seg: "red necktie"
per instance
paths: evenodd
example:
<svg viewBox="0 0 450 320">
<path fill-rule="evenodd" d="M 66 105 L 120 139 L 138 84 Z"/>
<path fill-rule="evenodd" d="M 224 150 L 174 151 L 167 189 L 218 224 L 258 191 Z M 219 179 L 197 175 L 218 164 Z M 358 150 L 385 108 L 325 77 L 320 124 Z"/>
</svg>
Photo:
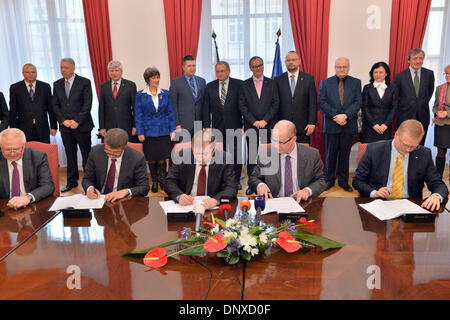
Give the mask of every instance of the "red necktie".
<svg viewBox="0 0 450 320">
<path fill-rule="evenodd" d="M 118 90 L 117 89 L 117 82 L 114 82 L 113 94 L 113 98 L 116 99 L 117 97 Z"/>
<path fill-rule="evenodd" d="M 197 196 L 205 196 L 206 188 L 206 168 L 205 170 L 206 165 L 202 165 L 201 168 L 198 178 L 197 191 Z"/>
<path fill-rule="evenodd" d="M 115 162 L 116 164 L 116 159 L 111 159 L 111 163 L 107 178 L 105 187 L 104 192 L 104 194 L 107 194 L 112 192 L 114 187 L 114 183 L 115 177 L 116 167 Z"/>
</svg>

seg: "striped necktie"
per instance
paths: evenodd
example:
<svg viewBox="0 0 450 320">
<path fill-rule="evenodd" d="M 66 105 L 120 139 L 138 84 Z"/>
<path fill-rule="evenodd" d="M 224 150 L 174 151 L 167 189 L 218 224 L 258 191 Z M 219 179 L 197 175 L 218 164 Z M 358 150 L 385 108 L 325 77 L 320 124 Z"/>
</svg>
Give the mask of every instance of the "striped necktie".
<svg viewBox="0 0 450 320">
<path fill-rule="evenodd" d="M 402 198 L 403 190 L 403 156 L 401 153 L 397 158 L 395 165 L 393 178 L 392 191 L 392 199 L 400 199 Z"/>
<path fill-rule="evenodd" d="M 220 100 L 222 106 L 224 106 L 226 100 L 227 92 L 225 88 L 225 83 L 223 80 L 221 83 Z"/>
</svg>

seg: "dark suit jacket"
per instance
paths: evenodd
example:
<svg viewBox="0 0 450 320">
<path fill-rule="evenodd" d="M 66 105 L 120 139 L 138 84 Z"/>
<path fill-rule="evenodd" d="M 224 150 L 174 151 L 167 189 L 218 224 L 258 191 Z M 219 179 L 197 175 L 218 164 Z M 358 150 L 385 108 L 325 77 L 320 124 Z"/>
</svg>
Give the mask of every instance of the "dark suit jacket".
<svg viewBox="0 0 450 320">
<path fill-rule="evenodd" d="M 69 98 L 66 97 L 65 88 L 65 79 L 62 78 L 54 82 L 53 95 L 53 109 L 57 120 L 60 124 L 60 131 L 65 131 L 69 132 L 72 130 L 75 132 L 90 132 L 94 126 L 91 115 L 92 99 L 92 89 L 90 80 L 80 76 L 76 75 L 71 88 Z M 65 127 L 62 123 L 66 120 L 75 120 L 79 125 L 75 130 Z"/>
<path fill-rule="evenodd" d="M 371 192 L 387 185 L 392 147 L 392 140 L 368 143 L 367 148 L 358 165 L 355 176 L 353 180 L 353 187 L 358 190 L 362 197 L 369 197 Z M 408 193 L 410 197 L 422 197 L 422 192 L 425 182 L 429 190 L 433 193 L 438 193 L 446 200 L 448 195 L 448 191 L 446 186 L 442 180 L 433 162 L 430 149 L 419 145 L 417 150 L 413 151 L 409 154 L 408 169 Z"/>
<path fill-rule="evenodd" d="M 43 152 L 29 148 L 25 148 L 24 153 L 22 158 L 23 162 L 23 175 L 24 185 L 26 193 L 31 193 L 34 197 L 36 202 L 51 195 L 54 191 L 54 184 L 47 159 L 47 155 Z M 10 199 L 10 181 L 7 161 L 0 152 L 0 174 L 1 178 L 0 189 L 0 198 L 5 199 Z"/>
<path fill-rule="evenodd" d="M 143 197 L 147 195 L 149 191 L 149 186 L 147 174 L 147 169 L 144 155 L 131 148 L 127 147 L 124 151 L 122 159 L 118 182 L 117 190 L 130 189 L 133 197 Z M 85 169 L 85 173 L 82 182 L 83 189 L 86 191 L 90 186 L 94 186 L 97 190 L 101 190 L 106 182 L 108 169 L 108 156 L 104 150 L 106 145 L 102 144 L 93 147 L 90 152 Z"/>
<path fill-rule="evenodd" d="M 194 75 L 198 89 L 197 98 L 194 99 L 191 89 L 185 76 L 183 75 L 176 78 L 171 81 L 169 92 L 172 99 L 172 105 L 174 110 L 176 126 L 181 125 L 182 128 L 189 130 L 193 130 L 194 126 L 194 121 L 202 121 L 202 106 L 204 101 L 204 97 L 206 82 L 203 78 Z"/>
<path fill-rule="evenodd" d="M 321 160 L 319 152 L 317 149 L 297 143 L 297 177 L 300 190 L 306 187 L 310 188 L 312 192 L 312 196 L 315 197 L 322 193 L 326 187 L 326 180 L 323 171 L 323 164 Z M 258 157 L 256 165 L 249 179 L 248 184 L 253 190 L 257 190 L 258 184 L 263 183 L 267 184 L 273 196 L 277 196 L 280 192 L 281 180 L 281 157 L 275 148 L 271 147 L 268 151 L 268 156 L 275 153 L 278 164 L 276 174 L 268 174 L 264 171 L 270 168 L 271 163 L 267 164 Z"/>
<path fill-rule="evenodd" d="M 210 162 L 208 174 L 207 183 L 207 195 L 219 201 L 222 198 L 226 198 L 230 199 L 235 198 L 237 193 L 235 177 L 233 171 L 233 164 L 225 164 L 225 158 L 226 154 L 220 150 L 216 150 L 215 158 L 222 159 L 222 164 Z M 195 162 L 191 149 L 185 149 L 180 152 L 179 156 L 181 159 L 186 151 L 188 157 L 191 159 L 190 163 L 182 164 L 173 164 L 169 170 L 164 189 L 170 198 L 175 201 L 178 196 L 182 194 L 189 194 L 191 193 L 195 175 Z"/>
<path fill-rule="evenodd" d="M 230 77 L 228 85 L 226 98 L 224 106 L 221 106 L 219 90 L 219 80 L 213 81 L 207 84 L 205 92 L 205 99 L 203 107 L 203 128 L 215 128 L 225 133 L 225 129 L 237 129 L 241 128 L 243 124 L 243 120 L 239 106 L 239 95 L 242 81 Z"/>
<path fill-rule="evenodd" d="M 7 128 L 8 128 L 9 122 L 9 112 L 4 96 L 2 92 L 0 92 L 0 122 L 1 120 L 0 127 L 0 132 Z"/>
<path fill-rule="evenodd" d="M 287 71 L 275 79 L 278 90 L 280 102 L 280 120 L 289 120 L 295 124 L 298 132 L 300 133 L 304 132 L 304 128 L 309 124 L 316 125 L 317 113 L 317 96 L 314 78 L 311 74 L 299 71 L 297 82 L 293 97 L 291 93 L 290 80 Z"/>
<path fill-rule="evenodd" d="M 358 119 L 358 112 L 362 105 L 361 84 L 360 80 L 350 76 L 347 76 L 344 81 L 344 91 L 343 104 L 341 105 L 340 101 L 337 76 L 333 76 L 321 81 L 319 92 L 319 106 L 324 114 L 324 125 L 323 132 L 326 133 L 335 134 L 343 132 L 346 133 L 353 134 L 358 132 L 357 117 Z M 347 125 L 341 126 L 332 120 L 338 114 L 347 114 Z"/>
<path fill-rule="evenodd" d="M 258 97 L 253 79 L 252 77 L 242 82 L 239 100 L 239 107 L 244 120 L 244 129 L 255 128 L 252 124 L 256 121 L 266 120 L 267 124 L 266 129 L 272 129 L 275 124 L 278 120 L 279 99 L 277 87 L 275 81 L 264 76 L 260 99 Z"/>
<path fill-rule="evenodd" d="M 416 119 L 422 123 L 426 132 L 428 127 L 430 114 L 429 109 L 429 102 L 434 91 L 434 86 L 435 80 L 433 71 L 425 68 L 421 68 L 419 96 L 417 98 L 415 91 L 410 69 L 408 68 L 395 75 L 394 83 L 398 89 L 399 104 L 398 107 L 398 126 L 404 121 L 410 119 Z"/>
<path fill-rule="evenodd" d="M 100 87 L 99 106 L 99 129 L 104 129 L 108 130 L 112 128 L 120 128 L 126 131 L 131 137 L 132 128 L 136 128 L 134 113 L 135 100 L 137 91 L 135 82 L 130 81 L 122 78 L 116 99 L 113 98 L 112 82 L 111 80 L 103 82 Z"/>
<path fill-rule="evenodd" d="M 35 124 L 38 136 L 41 137 L 48 137 L 50 134 L 50 129 L 57 129 L 57 122 L 53 112 L 51 88 L 49 84 L 38 80 L 36 82 L 34 100 L 31 100 L 26 83 L 22 80 L 10 86 L 10 127 L 22 129 L 29 141 L 32 134 L 33 126 L 33 119 L 35 120 Z"/>
</svg>

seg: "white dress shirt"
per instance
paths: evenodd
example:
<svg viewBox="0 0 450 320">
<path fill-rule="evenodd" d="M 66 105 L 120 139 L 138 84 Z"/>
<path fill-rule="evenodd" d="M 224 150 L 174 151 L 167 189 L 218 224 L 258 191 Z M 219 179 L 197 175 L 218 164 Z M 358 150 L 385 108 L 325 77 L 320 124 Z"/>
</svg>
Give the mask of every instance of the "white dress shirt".
<svg viewBox="0 0 450 320">
<path fill-rule="evenodd" d="M 111 87 L 113 92 L 114 90 L 114 83 L 117 83 L 117 91 L 118 93 L 120 88 L 121 82 L 122 79 L 120 78 L 119 80 L 115 82 L 116 81 L 111 80 Z"/>
<path fill-rule="evenodd" d="M 75 78 L 75 74 L 73 74 L 73 76 L 71 78 L 67 79 L 65 79 L 65 83 L 66 82 L 68 81 L 70 85 L 70 89 L 71 89 Z M 65 87 L 65 84 L 64 85 Z"/>
<path fill-rule="evenodd" d="M 156 95 L 153 95 L 150 90 L 149 86 L 148 85 L 144 91 L 144 92 L 152 97 L 152 100 L 156 110 L 156 112 L 158 112 L 159 104 L 159 94 L 162 92 L 160 87 L 158 87 Z"/>
<path fill-rule="evenodd" d="M 379 95 L 380 99 L 383 98 L 385 91 L 387 87 L 385 81 L 381 82 L 374 81 L 373 85 L 376 89 Z"/>
<path fill-rule="evenodd" d="M 293 74 L 288 71 L 288 75 L 289 87 L 291 83 L 291 79 L 292 75 L 294 75 L 295 83 L 295 87 L 297 84 L 299 72 L 299 69 L 296 69 L 298 70 L 294 73 Z"/>
<path fill-rule="evenodd" d="M 415 70 L 410 66 L 409 67 L 410 72 L 411 74 L 413 84 L 414 82 L 415 74 L 416 70 Z M 421 67 L 418 71 L 417 69 L 417 72 L 419 80 L 420 82 L 421 76 Z"/>
<path fill-rule="evenodd" d="M 28 93 L 30 93 L 30 84 L 31 84 L 35 95 L 36 93 L 36 81 L 32 82 L 33 83 L 28 83 L 28 82 L 24 80 L 24 82 L 26 86 Z"/>
</svg>

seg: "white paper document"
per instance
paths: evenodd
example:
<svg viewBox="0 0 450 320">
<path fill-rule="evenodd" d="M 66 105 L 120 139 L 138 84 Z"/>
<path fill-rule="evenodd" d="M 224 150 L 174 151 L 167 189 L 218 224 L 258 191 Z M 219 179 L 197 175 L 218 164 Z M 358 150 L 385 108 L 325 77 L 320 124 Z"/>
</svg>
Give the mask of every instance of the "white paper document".
<svg viewBox="0 0 450 320">
<path fill-rule="evenodd" d="M 170 213 L 187 213 L 193 211 L 193 209 L 196 203 L 211 198 L 208 196 L 196 196 L 192 205 L 183 206 L 176 202 L 172 200 L 159 202 L 165 214 Z"/>
<path fill-rule="evenodd" d="M 407 199 L 392 200 L 386 201 L 378 199 L 369 203 L 363 204 L 358 205 L 363 208 L 376 217 L 381 220 L 387 220 L 394 219 L 408 213 L 431 214 L 429 211 L 412 202 Z"/>
<path fill-rule="evenodd" d="M 272 213 L 294 213 L 305 212 L 303 208 L 299 205 L 295 199 L 291 197 L 282 197 L 280 198 L 266 199 L 265 204 L 265 209 L 262 211 L 262 215 Z M 250 214 L 255 215 L 257 210 L 254 208 L 254 200 L 250 200 L 251 205 L 251 209 L 249 211 Z"/>
<path fill-rule="evenodd" d="M 62 197 L 58 197 L 53 204 L 49 211 L 55 211 L 65 209 L 98 209 L 103 207 L 105 195 L 100 195 L 99 199 L 90 199 L 86 196 L 81 194 L 75 194 L 77 195 Z"/>
</svg>

